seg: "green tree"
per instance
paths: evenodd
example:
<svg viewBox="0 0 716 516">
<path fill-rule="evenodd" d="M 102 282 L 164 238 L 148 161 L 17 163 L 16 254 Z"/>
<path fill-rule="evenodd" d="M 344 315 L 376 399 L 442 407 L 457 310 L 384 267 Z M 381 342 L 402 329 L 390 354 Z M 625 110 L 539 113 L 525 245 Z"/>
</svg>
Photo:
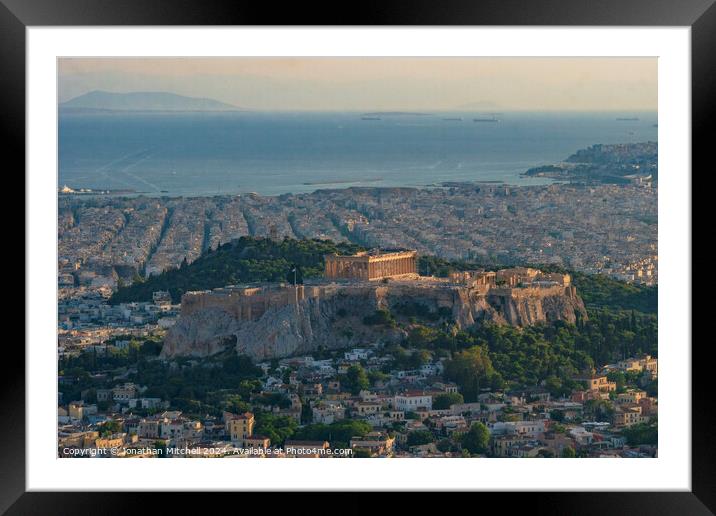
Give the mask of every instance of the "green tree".
<svg viewBox="0 0 716 516">
<path fill-rule="evenodd" d="M 654 379 L 649 381 L 644 388 L 647 393 L 647 395 L 651 397 L 655 397 L 658 396 L 658 379 Z"/>
<path fill-rule="evenodd" d="M 389 310 L 383 309 L 377 309 L 374 313 L 363 318 L 363 323 L 366 325 L 380 325 L 395 326 L 395 320 Z"/>
<path fill-rule="evenodd" d="M 479 346 L 472 346 L 466 350 L 458 353 L 452 359 L 447 362 L 445 369 L 445 376 L 458 384 L 464 394 L 464 398 L 469 401 L 476 401 L 482 387 L 489 387 L 495 372 L 485 347 Z"/>
<path fill-rule="evenodd" d="M 592 418 L 597 421 L 604 422 L 611 422 L 614 412 L 614 406 L 610 401 L 604 400 L 587 400 L 583 406 L 583 411 L 586 417 Z"/>
<path fill-rule="evenodd" d="M 490 434 L 486 426 L 480 422 L 476 422 L 471 426 L 470 430 L 463 435 L 462 440 L 462 446 L 469 451 L 471 455 L 478 454 L 482 454 L 487 453 Z"/>
<path fill-rule="evenodd" d="M 99 425 L 98 430 L 103 437 L 104 437 L 120 432 L 122 429 L 122 424 L 118 421 L 114 420 L 110 420 L 103 423 Z"/>
<path fill-rule="evenodd" d="M 621 371 L 610 371 L 607 375 L 608 380 L 616 383 L 618 393 L 624 392 L 626 388 L 626 382 L 627 382 L 625 374 Z"/>
<path fill-rule="evenodd" d="M 263 371 L 252 363 L 253 362 L 249 356 L 245 355 L 238 355 L 233 353 L 223 361 L 223 368 L 226 373 L 243 377 L 253 377 L 258 378 L 263 375 Z"/>
<path fill-rule="evenodd" d="M 443 439 L 438 442 L 436 446 L 438 450 L 439 451 L 444 453 L 445 452 L 451 451 L 454 449 L 454 445 L 452 441 L 448 439 Z"/>
<path fill-rule="evenodd" d="M 568 446 L 563 448 L 561 455 L 562 458 L 575 458 L 576 454 L 574 448 Z"/>
<path fill-rule="evenodd" d="M 624 429 L 621 433 L 626 437 L 627 442 L 630 446 L 645 445 L 658 445 L 658 426 L 656 421 L 645 423 L 639 423 Z"/>
<path fill-rule="evenodd" d="M 560 422 L 564 422 L 565 416 L 564 411 L 559 409 L 555 409 L 550 412 L 550 418 L 555 421 Z"/>
<path fill-rule="evenodd" d="M 297 430 L 293 437 L 298 440 L 329 441 L 333 447 L 347 447 L 352 437 L 362 437 L 372 430 L 371 425 L 364 421 L 345 419 L 328 425 L 319 423 L 307 425 Z"/>
<path fill-rule="evenodd" d="M 370 385 L 370 381 L 364 368 L 360 365 L 351 365 L 348 369 L 344 378 L 341 383 L 353 394 L 357 394 L 362 390 L 367 389 Z"/>
<path fill-rule="evenodd" d="M 256 417 L 256 425 L 254 431 L 255 434 L 270 437 L 272 445 L 281 445 L 284 441 L 292 436 L 296 432 L 298 425 L 296 421 L 291 417 L 283 416 L 276 416 L 272 414 L 264 412 L 259 412 Z"/>
<path fill-rule="evenodd" d="M 363 249 L 358 245 L 347 243 L 335 243 L 328 240 L 310 239 L 301 240 L 289 239 L 277 241 L 266 238 L 243 237 L 219 246 L 213 252 L 204 254 L 190 264 L 183 260 L 180 267 L 170 269 L 160 274 L 151 276 L 143 281 L 127 285 L 125 281 L 120 281 L 117 290 L 110 299 L 111 304 L 132 301 L 151 301 L 152 293 L 159 290 L 168 290 L 174 302 L 179 302 L 183 293 L 189 290 L 206 290 L 226 285 L 255 281 L 275 282 L 286 281 L 293 282 L 292 268 L 297 266 L 297 280 L 300 284 L 304 278 L 322 276 L 324 268 L 324 256 L 331 254 L 350 254 Z"/>
<path fill-rule="evenodd" d="M 407 443 L 408 446 L 414 446 L 428 444 L 434 442 L 434 437 L 431 431 L 425 430 L 416 430 L 408 434 Z"/>
<path fill-rule="evenodd" d="M 369 371 L 367 374 L 371 385 L 375 385 L 376 383 L 381 382 L 387 381 L 391 376 L 380 371 Z"/>
<path fill-rule="evenodd" d="M 438 410 L 448 409 L 454 404 L 460 404 L 464 403 L 464 397 L 459 393 L 444 393 L 436 396 L 433 401 L 432 408 Z"/>
<path fill-rule="evenodd" d="M 407 338 L 407 342 L 411 347 L 418 348 L 427 348 L 435 341 L 439 334 L 439 331 L 435 329 L 420 325 L 413 328 L 410 331 Z"/>
</svg>

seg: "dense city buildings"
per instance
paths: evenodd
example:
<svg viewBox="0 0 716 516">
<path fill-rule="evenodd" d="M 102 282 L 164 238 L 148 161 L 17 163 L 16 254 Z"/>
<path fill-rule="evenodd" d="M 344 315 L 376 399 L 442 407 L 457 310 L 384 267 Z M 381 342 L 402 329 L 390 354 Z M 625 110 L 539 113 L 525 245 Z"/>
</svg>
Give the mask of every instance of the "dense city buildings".
<svg viewBox="0 0 716 516">
<path fill-rule="evenodd" d="M 513 186 L 459 183 L 435 188 L 351 188 L 266 198 L 255 194 L 193 198 L 61 196 L 59 213 L 58 336 L 60 397 L 58 401 L 58 455 L 64 457 L 111 456 L 122 457 L 342 458 L 347 457 L 656 457 L 657 360 L 650 330 L 633 311 L 621 317 L 633 342 L 597 361 L 572 350 L 568 362 L 550 366 L 555 372 L 535 376 L 519 362 L 539 355 L 491 355 L 495 368 L 526 380 L 464 380 L 461 372 L 483 367 L 480 345 L 455 345 L 456 339 L 471 339 L 468 324 L 487 325 L 488 339 L 502 338 L 490 321 L 518 328 L 512 338 L 533 339 L 518 329 L 562 320 L 578 333 L 587 319 L 572 276 L 563 269 L 598 275 L 641 286 L 658 284 L 656 189 L 652 184 Z M 248 235 L 279 243 L 286 237 L 355 243 L 368 251 L 320 255 L 323 277 L 298 281 L 287 260 L 285 282 L 229 285 L 184 294 L 180 301 L 167 290 L 155 290 L 144 301 L 108 302 L 117 289 L 190 264 L 216 252 L 218 246 Z M 179 352 L 165 342 L 185 317 L 209 322 L 209 326 L 188 326 L 193 339 L 207 338 L 205 346 Z M 485 269 L 457 269 L 440 278 L 419 269 L 419 255 L 482 264 Z M 280 348 L 287 327 L 299 337 L 295 347 Z M 241 338 L 261 339 L 261 351 L 243 346 Z M 378 300 L 380 309 L 360 305 L 368 298 Z M 598 312 L 591 328 L 614 328 L 600 324 Z M 466 369 L 458 369 L 459 360 L 472 360 Z M 543 339 L 557 339 L 543 326 Z M 313 341 L 314 352 L 299 351 Z M 327 334 L 332 345 L 320 344 Z"/>
<path fill-rule="evenodd" d="M 441 188 L 355 188 L 318 191 L 308 194 L 262 197 L 252 194 L 229 197 L 165 198 L 61 197 L 59 219 L 59 280 L 62 285 L 98 286 L 125 283 L 195 260 L 202 252 L 241 236 L 316 238 L 355 242 L 369 248 L 402 248 L 437 257 L 503 265 L 518 264 L 556 264 L 578 271 L 608 275 L 624 281 L 650 285 L 658 283 L 657 233 L 657 190 L 656 186 L 555 184 L 547 186 L 515 187 L 504 185 L 463 183 Z"/>
<path fill-rule="evenodd" d="M 465 437 L 474 426 L 486 429 L 485 448 L 472 455 L 492 457 L 562 457 L 572 453 L 584 457 L 652 457 L 657 453 L 654 445 L 628 445 L 628 429 L 647 426 L 657 415 L 658 399 L 639 386 L 617 388 L 605 375 L 620 365 L 608 364 L 567 396 L 556 396 L 546 387 L 500 391 L 484 390 L 473 402 L 465 402 L 457 384 L 444 380 L 445 358 L 426 363 L 415 369 L 396 369 L 380 374 L 392 361 L 384 348 L 366 350 L 356 349 L 324 360 L 304 355 L 257 364 L 265 373 L 252 389 L 246 411 L 225 410 L 221 415 L 199 415 L 172 408 L 174 402 L 147 394 L 148 387 L 105 376 L 106 387 L 82 391 L 80 399 L 59 403 L 59 455 L 64 457 L 99 456 L 103 448 L 114 448 L 113 456 L 224 457 L 298 457 L 337 458 L 355 456 L 378 457 L 461 457 L 469 445 Z M 278 421 L 300 437 L 326 432 L 326 439 L 283 439 L 274 426 Z M 348 379 L 356 369 L 381 379 L 357 389 Z M 630 362 L 657 362 L 652 357 L 631 357 Z M 329 436 L 348 431 L 346 437 Z M 605 406 L 611 407 L 608 413 L 599 412 Z"/>
<path fill-rule="evenodd" d="M 57 150 L 57 458 L 359 459 L 364 458 L 652 458 L 659 457 L 658 224 L 657 59 L 651 58 L 588 59 L 414 58 L 306 59 L 291 56 L 278 59 L 58 59 Z M 321 478 L 306 476 L 304 484 L 321 485 Z M 600 469 L 598 479 L 613 483 Z"/>
</svg>

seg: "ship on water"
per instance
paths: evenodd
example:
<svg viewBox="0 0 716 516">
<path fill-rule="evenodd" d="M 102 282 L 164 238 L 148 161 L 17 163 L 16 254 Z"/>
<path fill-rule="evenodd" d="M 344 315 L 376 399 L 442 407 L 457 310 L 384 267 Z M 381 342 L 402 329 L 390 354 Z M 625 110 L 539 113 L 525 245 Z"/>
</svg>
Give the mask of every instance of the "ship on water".
<svg viewBox="0 0 716 516">
<path fill-rule="evenodd" d="M 495 118 L 497 117 L 491 116 L 493 117 L 487 117 L 475 118 L 474 117 L 473 122 L 499 122 L 499 119 Z"/>
<path fill-rule="evenodd" d="M 461 117 L 453 117 L 449 118 L 443 118 L 444 121 L 461 121 L 464 119 Z"/>
<path fill-rule="evenodd" d="M 620 117 L 616 118 L 616 121 L 639 121 L 639 118 L 637 117 Z"/>
</svg>

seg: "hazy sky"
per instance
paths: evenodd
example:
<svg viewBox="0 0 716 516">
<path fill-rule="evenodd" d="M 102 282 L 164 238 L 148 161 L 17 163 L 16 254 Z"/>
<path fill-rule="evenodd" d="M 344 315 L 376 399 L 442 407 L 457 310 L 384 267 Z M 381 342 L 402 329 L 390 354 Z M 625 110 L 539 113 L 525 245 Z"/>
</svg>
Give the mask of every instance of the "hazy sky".
<svg viewBox="0 0 716 516">
<path fill-rule="evenodd" d="M 440 110 L 466 109 L 535 110 L 657 110 L 657 58 L 651 58 L 309 58 L 258 58 L 62 58 L 58 64 L 59 102 L 64 101 L 92 90 L 119 92 L 142 91 L 165 91 L 189 96 L 213 98 L 242 108 L 262 110 Z"/>
</svg>

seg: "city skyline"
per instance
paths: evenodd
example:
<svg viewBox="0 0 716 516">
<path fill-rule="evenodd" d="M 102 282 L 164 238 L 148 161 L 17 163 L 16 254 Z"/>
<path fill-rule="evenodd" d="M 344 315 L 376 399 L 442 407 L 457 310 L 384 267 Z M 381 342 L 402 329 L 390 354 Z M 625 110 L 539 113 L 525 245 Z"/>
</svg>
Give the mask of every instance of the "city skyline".
<svg viewBox="0 0 716 516">
<path fill-rule="evenodd" d="M 118 59 L 65 59 L 59 62 L 59 100 L 82 96 L 58 107 L 57 278 L 57 457 L 232 458 L 655 458 L 659 456 L 658 226 L 659 144 L 655 58 L 326 58 Z"/>
</svg>

